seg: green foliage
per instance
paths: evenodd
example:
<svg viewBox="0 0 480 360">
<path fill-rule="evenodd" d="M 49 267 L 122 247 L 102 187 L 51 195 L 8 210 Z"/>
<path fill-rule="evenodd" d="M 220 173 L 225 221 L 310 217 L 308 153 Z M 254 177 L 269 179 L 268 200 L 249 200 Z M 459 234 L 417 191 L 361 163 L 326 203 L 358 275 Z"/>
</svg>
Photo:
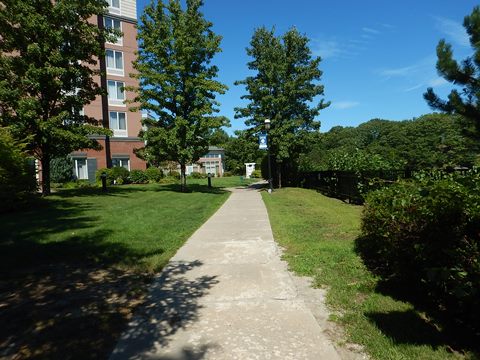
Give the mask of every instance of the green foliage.
<svg viewBox="0 0 480 360">
<path fill-rule="evenodd" d="M 275 36 L 274 32 L 263 27 L 255 30 L 247 52 L 253 59 L 248 65 L 249 69 L 255 72 L 255 76 L 249 76 L 236 84 L 245 86 L 248 94 L 241 97 L 248 101 L 246 107 L 235 109 L 237 118 L 246 118 L 245 124 L 251 127 L 248 132 L 257 134 L 263 130 L 265 118 L 271 119 L 271 128 L 269 132 L 269 145 L 273 159 L 275 178 L 281 187 L 282 171 L 288 175 L 296 169 L 296 163 L 299 155 L 307 149 L 310 142 L 310 133 L 319 129 L 320 123 L 314 119 L 324 107 L 329 105 L 322 100 L 318 101 L 318 97 L 323 95 L 324 87 L 318 83 L 323 73 L 318 69 L 321 59 L 317 57 L 313 57 L 308 44 L 309 39 L 293 27 L 280 37 Z"/>
<path fill-rule="evenodd" d="M 148 129 L 140 134 L 147 143 L 143 152 L 158 163 L 165 160 L 175 161 L 180 164 L 184 176 L 187 164 L 195 162 L 207 152 L 211 132 L 229 123 L 226 118 L 213 115 L 218 111 L 215 99 L 217 94 L 223 94 L 228 87 L 215 80 L 218 72 L 217 67 L 210 64 L 215 54 L 219 52 L 221 38 L 212 31 L 212 23 L 204 19 L 200 9 L 203 4 L 203 0 L 190 0 L 186 2 L 187 7 L 183 11 L 180 0 L 168 0 L 166 4 L 162 0 L 157 3 L 153 2 L 146 7 L 138 27 L 139 48 L 138 59 L 134 64 L 140 84 L 135 101 L 141 103 L 140 107 L 157 115 L 157 119 L 147 119 Z M 182 186 L 184 189 L 186 178 L 182 175 Z"/>
<path fill-rule="evenodd" d="M 159 168 L 155 167 L 150 167 L 145 170 L 145 174 L 149 182 L 154 183 L 158 183 L 163 178 L 163 174 L 161 170 Z"/>
<path fill-rule="evenodd" d="M 198 172 L 192 172 L 189 176 L 193 179 L 202 179 L 207 178 L 207 174 L 205 174 Z"/>
<path fill-rule="evenodd" d="M 50 193 L 50 160 L 56 157 L 64 156 L 80 148 L 101 148 L 97 141 L 87 136 L 93 134 L 111 134 L 110 130 L 101 128 L 99 121 L 81 114 L 83 106 L 94 100 L 102 91 L 94 77 L 100 73 L 96 69 L 97 59 L 104 56 L 99 38 L 112 36 L 107 28 L 102 30 L 95 24 L 88 21 L 92 16 L 104 13 L 107 6 L 107 1 L 89 0 L 82 1 L 60 0 L 55 1 L 41 0 L 33 2 L 29 0 L 4 0 L 0 13 L 0 101 L 1 112 L 0 125 L 11 126 L 13 136 L 18 139 L 27 139 L 27 150 L 42 162 L 42 190 L 45 196 Z"/>
<path fill-rule="evenodd" d="M 54 183 L 65 183 L 73 180 L 73 170 L 74 166 L 73 161 L 69 155 L 64 157 L 59 157 L 52 159 L 50 163 L 51 173 L 51 181 Z"/>
<path fill-rule="evenodd" d="M 149 182 L 149 179 L 145 171 L 141 170 L 131 170 L 130 173 L 130 182 L 136 184 L 144 184 Z"/>
<path fill-rule="evenodd" d="M 254 170 L 251 175 L 252 178 L 262 178 L 262 174 L 261 170 Z"/>
<path fill-rule="evenodd" d="M 208 142 L 210 146 L 216 146 L 222 148 L 224 148 L 228 143 L 230 139 L 229 135 L 226 132 L 226 131 L 220 128 L 216 128 L 211 131 Z"/>
<path fill-rule="evenodd" d="M 258 149 L 258 138 L 252 133 L 242 130 L 237 130 L 234 137 L 231 137 L 229 141 L 225 146 L 225 163 L 227 169 L 234 174 L 239 175 L 245 175 L 245 163 L 250 163 L 255 162 L 262 157 L 264 152 Z"/>
<path fill-rule="evenodd" d="M 409 287 L 416 290 L 425 302 L 435 306 L 438 310 L 443 309 L 444 316 L 448 316 L 478 328 L 480 321 L 480 297 L 478 285 L 480 281 L 480 176 L 478 172 L 471 172 L 466 176 L 438 174 L 434 176 L 425 174 L 418 177 L 416 181 L 402 182 L 369 194 L 364 209 L 362 223 L 362 237 L 357 240 L 357 248 L 367 266 L 384 279 L 407 283 Z"/>
<path fill-rule="evenodd" d="M 173 179 L 179 180 L 181 176 L 181 175 L 178 171 L 174 170 L 170 170 L 168 173 L 168 177 L 175 178 Z"/>
<path fill-rule="evenodd" d="M 14 208 L 19 200 L 23 198 L 26 194 L 35 190 L 36 186 L 35 178 L 33 173 L 30 169 L 27 156 L 23 150 L 25 145 L 14 140 L 10 132 L 7 128 L 0 127 L 0 212 Z"/>
<path fill-rule="evenodd" d="M 96 179 L 97 183 L 101 183 L 102 174 L 106 173 L 107 185 L 119 184 L 117 185 L 128 184 L 130 181 L 130 172 L 126 168 L 118 166 L 119 167 L 113 167 L 109 169 L 107 168 L 101 168 L 96 171 Z"/>
<path fill-rule="evenodd" d="M 473 165 L 479 151 L 479 144 L 465 135 L 462 120 L 459 116 L 436 114 L 429 114 L 416 119 L 401 121 L 391 121 L 375 119 L 355 127 L 335 127 L 326 133 L 317 134 L 313 140 L 314 145 L 309 153 L 301 157 L 301 169 L 305 171 L 326 170 L 344 170 L 348 171 L 367 170 L 404 169 L 445 168 L 459 166 L 465 166 L 469 167 Z"/>
<path fill-rule="evenodd" d="M 479 76 L 480 72 L 480 7 L 475 7 L 470 15 L 465 17 L 463 24 L 470 38 L 470 43 L 474 51 L 474 55 L 466 58 L 459 64 L 453 57 L 453 51 L 451 45 L 444 40 L 440 41 L 437 47 L 437 70 L 440 75 L 448 81 L 461 89 L 455 89 L 450 92 L 447 100 L 442 100 L 434 92 L 432 88 L 428 88 L 424 96 L 428 104 L 434 109 L 440 110 L 444 112 L 460 114 L 467 119 L 475 126 L 477 134 L 480 132 L 480 80 Z"/>
</svg>

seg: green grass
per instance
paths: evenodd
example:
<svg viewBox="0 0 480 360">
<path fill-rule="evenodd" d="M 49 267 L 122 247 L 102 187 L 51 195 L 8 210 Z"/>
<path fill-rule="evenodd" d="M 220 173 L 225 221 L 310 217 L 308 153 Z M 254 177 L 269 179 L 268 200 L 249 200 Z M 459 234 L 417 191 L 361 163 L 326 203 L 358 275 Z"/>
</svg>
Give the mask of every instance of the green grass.
<svg viewBox="0 0 480 360">
<path fill-rule="evenodd" d="M 45 199 L 38 199 L 29 210 L 0 215 L 2 226 L 2 239 L 0 243 L 0 270 L 7 271 L 51 262 L 88 261 L 117 266 L 142 272 L 154 272 L 160 270 L 190 235 L 208 219 L 228 197 L 228 193 L 218 188 L 208 189 L 203 186 L 191 185 L 188 193 L 180 193 L 178 185 L 129 185 L 112 187 L 106 194 L 97 189 L 63 190 Z"/>
<path fill-rule="evenodd" d="M 381 292 L 375 279 L 366 269 L 354 251 L 354 242 L 360 232 L 360 223 L 361 207 L 347 204 L 335 199 L 328 198 L 312 190 L 288 188 L 276 191 L 272 194 L 263 193 L 263 198 L 266 204 L 275 238 L 285 249 L 284 257 L 293 271 L 299 274 L 313 277 L 315 286 L 328 288 L 327 303 L 333 314 L 331 318 L 342 325 L 346 332 L 349 341 L 363 345 L 366 351 L 375 359 L 472 359 L 476 356 L 467 350 L 460 348 L 431 323 L 422 312 L 416 310 L 410 303 L 398 300 Z"/>
<path fill-rule="evenodd" d="M 61 359 L 65 358 L 86 359 L 107 359 L 138 305 L 148 300 L 148 290 L 154 274 L 162 268 L 191 234 L 207 220 L 229 196 L 228 192 L 217 187 L 209 190 L 206 186 L 190 185 L 188 193 L 181 193 L 177 184 L 165 185 L 130 185 L 109 187 L 107 194 L 96 188 L 63 190 L 47 198 L 36 198 L 29 204 L 29 208 L 8 214 L 0 214 L 2 233 L 0 237 L 0 318 L 0 352 L 8 358 L 23 359 Z"/>
</svg>

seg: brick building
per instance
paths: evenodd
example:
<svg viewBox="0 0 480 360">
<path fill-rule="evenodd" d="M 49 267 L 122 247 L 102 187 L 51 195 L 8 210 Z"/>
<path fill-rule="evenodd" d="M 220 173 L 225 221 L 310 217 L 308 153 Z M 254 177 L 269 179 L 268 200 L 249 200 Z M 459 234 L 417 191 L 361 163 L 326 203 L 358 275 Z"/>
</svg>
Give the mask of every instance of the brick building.
<svg viewBox="0 0 480 360">
<path fill-rule="evenodd" d="M 107 15 L 95 17 L 91 20 L 100 26 L 111 27 L 119 30 L 124 34 L 114 43 L 105 42 L 106 59 L 100 59 L 99 64 L 102 74 L 97 80 L 108 91 L 108 95 L 98 97 L 91 103 L 84 107 L 84 114 L 102 120 L 104 126 L 110 128 L 113 132 L 113 136 L 109 137 L 101 136 L 96 137 L 97 141 L 103 146 L 103 150 L 97 151 L 87 149 L 76 151 L 71 154 L 74 161 L 74 173 L 77 179 L 87 179 L 94 182 L 96 169 L 114 166 L 123 166 L 129 170 L 146 168 L 146 163 L 134 155 L 134 149 L 145 146 L 138 134 L 141 129 L 141 113 L 129 111 L 129 106 L 125 104 L 125 100 L 132 100 L 135 94 L 122 89 L 126 86 L 137 86 L 138 82 L 129 76 L 134 70 L 131 64 L 135 58 L 135 52 L 138 48 L 136 38 L 137 32 L 135 27 L 137 20 L 136 0 L 108 0 L 109 6 Z"/>
</svg>

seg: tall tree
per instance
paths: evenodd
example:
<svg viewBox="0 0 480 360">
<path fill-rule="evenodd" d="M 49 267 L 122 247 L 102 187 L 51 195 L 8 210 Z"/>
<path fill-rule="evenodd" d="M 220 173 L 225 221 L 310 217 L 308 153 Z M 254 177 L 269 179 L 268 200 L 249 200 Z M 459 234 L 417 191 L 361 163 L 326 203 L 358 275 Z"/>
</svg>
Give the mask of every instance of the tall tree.
<svg viewBox="0 0 480 360">
<path fill-rule="evenodd" d="M 211 131 L 226 124 L 226 118 L 213 115 L 218 111 L 215 99 L 216 94 L 223 94 L 228 87 L 215 80 L 219 69 L 210 62 L 220 50 L 221 37 L 211 31 L 212 23 L 204 19 L 200 9 L 203 4 L 203 0 L 186 0 L 186 10 L 182 9 L 180 0 L 170 0 L 166 3 L 154 2 L 146 7 L 139 26 L 139 54 L 134 66 L 138 73 L 134 76 L 140 80 L 135 101 L 141 103 L 140 107 L 156 114 L 155 120 L 151 119 L 147 120 L 148 129 L 140 134 L 147 141 L 144 152 L 160 161 L 168 160 L 178 162 L 181 168 L 182 190 L 186 187 L 185 165 L 196 161 L 208 151 L 208 141 Z"/>
<path fill-rule="evenodd" d="M 269 146 L 274 162 L 279 188 L 282 184 L 282 169 L 292 169 L 292 165 L 296 163 L 299 154 L 305 150 L 308 144 L 308 132 L 319 129 L 320 123 L 314 119 L 321 110 L 329 105 L 322 100 L 317 101 L 317 96 L 323 95 L 324 87 L 318 83 L 322 74 L 319 67 L 321 61 L 320 57 L 313 57 L 308 44 L 309 39 L 293 28 L 288 31 L 282 36 L 275 36 L 274 31 L 263 28 L 256 29 L 246 53 L 254 59 L 248 63 L 249 70 L 254 70 L 256 74 L 235 83 L 245 86 L 248 94 L 241 97 L 249 101 L 246 107 L 236 109 L 236 118 L 246 118 L 245 124 L 251 127 L 250 131 L 260 132 L 267 118 L 271 120 L 271 127 L 269 131 Z"/>
<path fill-rule="evenodd" d="M 470 15 L 465 17 L 463 24 L 469 36 L 471 45 L 474 51 L 473 56 L 468 57 L 459 64 L 453 57 L 453 51 L 451 46 L 442 38 L 437 47 L 437 70 L 440 75 L 447 80 L 460 88 L 459 90 L 453 89 L 450 93 L 447 100 L 440 99 L 434 92 L 432 88 L 428 88 L 424 96 L 428 104 L 434 109 L 449 113 L 456 113 L 462 115 L 475 126 L 477 134 L 480 133 L 480 7 L 475 7 Z"/>
<path fill-rule="evenodd" d="M 42 164 L 42 193 L 47 196 L 50 192 L 50 160 L 55 157 L 62 156 L 80 148 L 100 148 L 100 144 L 87 136 L 91 134 L 109 134 L 109 130 L 101 128 L 98 120 L 82 115 L 82 107 L 103 92 L 92 77 L 100 72 L 96 70 L 97 58 L 104 56 L 100 40 L 115 34 L 108 33 L 89 21 L 93 15 L 103 14 L 107 6 L 107 1 L 91 0 L 1 0 L 0 8 L 0 125 L 10 125 L 13 136 L 27 140 L 27 148 Z"/>
</svg>

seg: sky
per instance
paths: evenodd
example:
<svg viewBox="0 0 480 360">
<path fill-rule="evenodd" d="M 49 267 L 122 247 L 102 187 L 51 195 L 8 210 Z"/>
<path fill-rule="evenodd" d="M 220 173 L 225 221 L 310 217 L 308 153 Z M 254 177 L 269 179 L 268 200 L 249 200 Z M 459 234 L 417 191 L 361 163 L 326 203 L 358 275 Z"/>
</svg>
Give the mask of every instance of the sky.
<svg viewBox="0 0 480 360">
<path fill-rule="evenodd" d="M 320 68 L 323 72 L 320 83 L 325 86 L 324 99 L 332 104 L 321 112 L 317 118 L 321 123 L 321 131 L 325 132 L 335 126 L 355 126 L 374 118 L 393 120 L 406 120 L 432 112 L 423 98 L 423 94 L 429 86 L 445 98 L 453 87 L 436 73 L 436 47 L 440 39 L 444 39 L 452 45 L 455 59 L 460 60 L 473 53 L 463 25 L 463 20 L 479 2 L 468 0 L 299 0 L 204 0 L 203 13 L 206 19 L 213 23 L 213 31 L 223 37 L 221 45 L 222 50 L 212 62 L 219 67 L 218 80 L 229 87 L 227 93 L 216 98 L 221 103 L 220 114 L 230 119 L 231 127 L 224 129 L 231 134 L 236 130 L 245 128 L 244 119 L 234 119 L 234 108 L 246 104 L 240 97 L 245 94 L 245 87 L 233 85 L 235 81 L 244 79 L 253 74 L 247 67 L 249 60 L 246 51 L 255 29 L 264 26 L 269 29 L 274 28 L 278 37 L 294 26 L 310 39 L 310 46 L 313 55 L 322 57 Z M 137 0 L 139 15 L 151 0 Z"/>
</svg>

